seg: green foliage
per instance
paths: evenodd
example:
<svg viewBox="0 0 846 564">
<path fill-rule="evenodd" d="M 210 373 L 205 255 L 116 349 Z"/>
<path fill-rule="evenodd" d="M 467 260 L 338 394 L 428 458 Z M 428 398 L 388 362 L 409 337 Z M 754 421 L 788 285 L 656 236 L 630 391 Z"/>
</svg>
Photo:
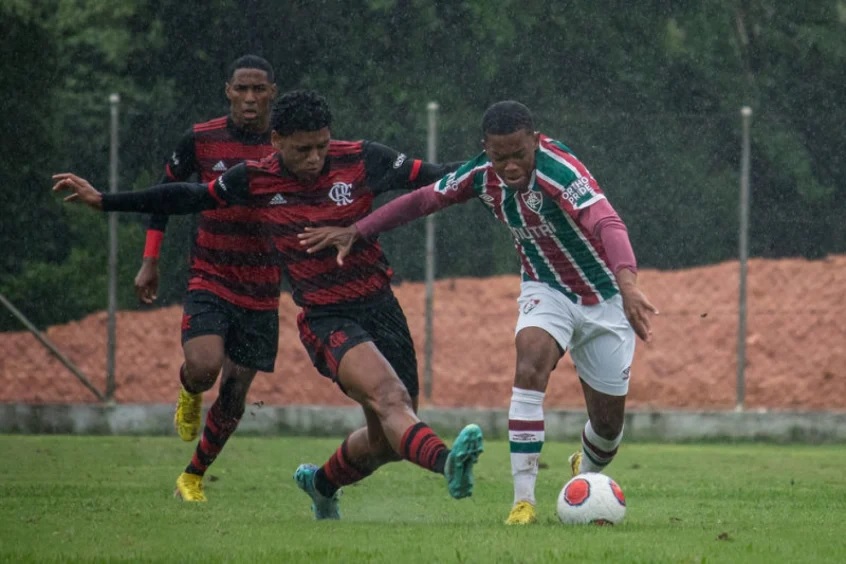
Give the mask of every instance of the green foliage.
<svg viewBox="0 0 846 564">
<path fill-rule="evenodd" d="M 510 528 L 503 524 L 513 497 L 507 442 L 489 440 L 475 472 L 476 485 L 473 497 L 457 501 L 448 497 L 443 478 L 404 462 L 387 465 L 357 485 L 344 488 L 341 522 L 314 522 L 309 500 L 290 479 L 299 462 L 323 462 L 337 447 L 339 440 L 280 437 L 268 438 L 234 437 L 208 472 L 206 482 L 207 504 L 185 504 L 170 495 L 176 478 L 193 451 L 193 446 L 165 437 L 1 436 L 0 528 L 3 532 L 0 560 L 14 562 L 83 561 L 368 562 L 470 562 L 474 563 L 625 562 L 841 562 L 846 542 L 836 519 L 846 510 L 841 481 L 846 454 L 839 446 L 689 445 L 625 444 L 609 471 L 627 495 L 626 521 L 615 527 L 564 527 L 556 519 L 554 501 L 569 472 L 565 459 L 576 445 L 546 442 L 537 488 L 539 524 Z"/>
<path fill-rule="evenodd" d="M 276 66 L 278 88 L 311 87 L 326 93 L 336 117 L 333 134 L 338 138 L 377 140 L 414 156 L 426 156 L 427 103 L 440 103 L 438 160 L 465 160 L 479 152 L 479 120 L 488 104 L 506 98 L 523 100 L 535 111 L 539 129 L 571 146 L 596 177 L 627 224 L 641 267 L 675 268 L 732 259 L 736 256 L 742 105 L 752 106 L 751 254 L 759 256 L 817 256 L 846 251 L 846 185 L 844 85 L 846 81 L 846 9 L 843 2 L 784 3 L 773 0 L 678 2 L 529 3 L 517 0 L 435 2 L 419 0 L 257 2 L 253 0 L 147 0 L 127 3 L 56 0 L 34 3 L 15 0 L 0 5 L 0 36 L 6 56 L 0 64 L 4 121 L 0 126 L 0 179 L 4 188 L 4 220 L 0 228 L 0 259 L 0 288 L 23 288 L 23 264 L 58 265 L 83 251 L 69 233 L 68 219 L 47 191 L 50 171 L 72 170 L 105 187 L 108 167 L 109 93 L 121 94 L 121 190 L 137 189 L 155 183 L 176 140 L 192 124 L 227 112 L 223 90 L 228 63 L 246 52 L 260 53 Z M 437 218 L 438 276 L 484 276 L 516 271 L 517 264 L 507 232 L 473 203 L 442 212 Z M 160 297 L 170 303 L 182 296 L 193 224 L 187 219 L 174 221 L 165 242 Z M 400 278 L 423 277 L 423 221 L 382 236 L 385 249 Z M 25 280 L 39 296 L 59 293 L 30 271 Z M 141 258 L 122 249 L 121 262 L 136 271 Z M 122 290 L 132 282 L 129 274 L 120 280 Z M 69 302 L 86 291 L 67 292 Z M 36 225 L 50 228 L 32 237 Z"/>
<path fill-rule="evenodd" d="M 26 260 L 61 260 L 70 251 L 61 212 L 46 188 L 49 184 L 51 155 L 50 118 L 53 106 L 52 81 L 56 69 L 53 63 L 56 47 L 44 22 L 50 10 L 46 4 L 17 1 L 0 3 L 0 45 L 4 54 L 0 61 L 0 134 L 0 185 L 2 189 L 2 220 L 0 224 L 0 282 L 19 273 Z M 32 226 L 44 226 L 36 237 L 32 232 Z"/>
<path fill-rule="evenodd" d="M 61 262 L 43 262 L 35 261 L 26 263 L 19 275 L 0 284 L 0 291 L 32 322 L 42 328 L 58 319 L 63 321 L 81 318 L 91 312 L 106 309 L 108 302 L 107 292 L 108 274 L 108 222 L 105 214 L 77 207 L 70 212 L 70 236 L 74 246 L 69 256 Z M 118 240 L 125 259 L 118 262 L 118 308 L 131 309 L 137 304 L 132 283 L 138 264 L 128 258 L 140 256 L 143 245 L 143 234 L 134 224 L 119 225 Z M 0 314 L 0 330 L 23 330 L 19 322 L 4 310 Z"/>
</svg>

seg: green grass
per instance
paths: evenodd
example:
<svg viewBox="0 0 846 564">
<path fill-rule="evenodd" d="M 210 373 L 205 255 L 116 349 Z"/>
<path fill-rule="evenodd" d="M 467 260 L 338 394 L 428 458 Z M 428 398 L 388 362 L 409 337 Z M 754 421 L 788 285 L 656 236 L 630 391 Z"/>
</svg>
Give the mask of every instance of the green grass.
<svg viewBox="0 0 846 564">
<path fill-rule="evenodd" d="M 566 457 L 576 445 L 546 444 L 538 487 L 540 524 L 521 528 L 503 526 L 512 495 L 507 443 L 490 441 L 477 469 L 477 486 L 473 498 L 456 502 L 448 497 L 442 478 L 403 462 L 387 466 L 359 485 L 344 490 L 341 522 L 313 522 L 306 496 L 296 488 L 291 476 L 300 461 L 323 462 L 339 442 L 325 439 L 235 437 L 209 472 L 207 504 L 183 504 L 171 498 L 173 483 L 193 449 L 175 438 L 46 436 L 0 436 L 0 562 L 98 560 L 209 562 L 428 562 L 842 562 L 846 556 L 846 450 L 841 446 L 701 445 L 625 444 L 609 472 L 622 486 L 629 500 L 626 521 L 617 527 L 564 527 L 554 516 L 555 497 L 567 477 Z"/>
</svg>

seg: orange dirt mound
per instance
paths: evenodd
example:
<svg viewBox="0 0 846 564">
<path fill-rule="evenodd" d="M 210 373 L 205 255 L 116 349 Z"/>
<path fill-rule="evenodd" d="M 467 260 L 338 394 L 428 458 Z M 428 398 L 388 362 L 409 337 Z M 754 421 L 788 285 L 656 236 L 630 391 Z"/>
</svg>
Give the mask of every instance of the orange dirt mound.
<svg viewBox="0 0 846 564">
<path fill-rule="evenodd" d="M 746 404 L 749 408 L 846 410 L 846 256 L 833 256 L 820 261 L 755 259 L 749 263 Z M 639 408 L 728 409 L 735 405 L 736 385 L 738 263 L 734 262 L 677 271 L 642 270 L 639 284 L 661 312 L 653 323 L 654 343 L 639 343 L 632 372 L 629 407 Z M 504 276 L 481 279 L 450 279 L 437 282 L 435 290 L 433 394 L 423 405 L 497 407 L 508 406 L 514 365 L 513 328 L 517 314 L 518 276 Z M 178 385 L 177 373 L 182 360 L 180 341 L 181 307 L 171 307 L 148 311 L 123 311 L 118 313 L 117 401 L 123 403 L 169 403 L 175 401 Z M 0 403 L 93 403 L 97 399 L 28 332 L 0 333 Z M 313 369 L 301 345 L 295 327 L 296 308 L 285 295 L 280 308 L 280 344 L 276 372 L 258 374 L 250 393 L 250 401 L 267 405 L 304 404 L 353 405 L 337 388 Z M 45 335 L 101 389 L 105 389 L 106 340 L 106 313 L 98 312 L 76 322 L 48 328 Z M 581 392 L 569 355 L 560 362 L 549 384 L 546 407 L 582 407 Z M 406 282 L 394 289 L 406 312 L 418 350 L 422 378 L 424 322 L 424 285 Z"/>
</svg>

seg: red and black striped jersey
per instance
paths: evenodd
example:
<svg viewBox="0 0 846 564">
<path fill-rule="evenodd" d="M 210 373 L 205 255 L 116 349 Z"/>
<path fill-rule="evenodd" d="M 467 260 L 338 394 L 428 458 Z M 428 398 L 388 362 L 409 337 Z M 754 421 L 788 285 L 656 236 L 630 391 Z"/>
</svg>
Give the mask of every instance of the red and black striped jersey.
<svg viewBox="0 0 846 564">
<path fill-rule="evenodd" d="M 236 166 L 209 185 L 209 193 L 221 206 L 236 205 L 261 208 L 265 224 L 274 241 L 283 269 L 292 288 L 293 299 L 301 308 L 362 302 L 390 291 L 391 268 L 378 242 L 374 240 L 361 240 L 356 243 L 341 268 L 337 264 L 334 248 L 309 255 L 300 244 L 297 235 L 307 227 L 351 225 L 369 213 L 375 196 L 387 190 L 411 189 L 428 184 L 455 169 L 457 165 L 437 165 L 414 160 L 383 145 L 365 141 L 350 142 L 331 140 L 324 170 L 314 182 L 301 183 L 285 168 L 278 155 Z"/>
<path fill-rule="evenodd" d="M 278 308 L 281 274 L 272 243 L 262 231 L 252 210 L 243 206 L 205 211 L 200 214 L 197 232 L 191 253 L 188 289 L 208 291 L 240 307 L 256 310 L 273 310 Z M 229 117 L 223 116 L 194 126 L 183 138 L 169 159 L 165 171 L 167 182 L 180 182 L 196 174 L 203 183 L 211 182 L 233 166 L 246 160 L 260 159 L 275 152 L 270 141 L 270 133 L 257 134 L 238 128 Z M 152 216 L 149 228 L 164 230 L 167 216 Z"/>
</svg>

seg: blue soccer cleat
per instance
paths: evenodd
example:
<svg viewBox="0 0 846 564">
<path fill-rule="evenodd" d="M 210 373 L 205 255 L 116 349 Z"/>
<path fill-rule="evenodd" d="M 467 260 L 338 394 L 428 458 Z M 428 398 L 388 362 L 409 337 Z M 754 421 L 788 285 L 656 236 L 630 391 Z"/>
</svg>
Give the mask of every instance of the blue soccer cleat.
<svg viewBox="0 0 846 564">
<path fill-rule="evenodd" d="M 312 508 L 316 520 L 333 519 L 335 520 L 340 519 L 339 506 L 339 499 L 341 492 L 339 489 L 332 497 L 326 497 L 316 490 L 314 483 L 315 474 L 319 467 L 312 464 L 301 464 L 295 472 L 294 478 L 299 488 L 309 495 L 312 500 Z"/>
<path fill-rule="evenodd" d="M 471 496 L 473 491 L 474 481 L 472 469 L 483 450 L 483 443 L 482 432 L 478 425 L 471 424 L 464 427 L 456 439 L 448 456 L 444 470 L 449 492 L 453 498 L 458 499 Z"/>
</svg>

